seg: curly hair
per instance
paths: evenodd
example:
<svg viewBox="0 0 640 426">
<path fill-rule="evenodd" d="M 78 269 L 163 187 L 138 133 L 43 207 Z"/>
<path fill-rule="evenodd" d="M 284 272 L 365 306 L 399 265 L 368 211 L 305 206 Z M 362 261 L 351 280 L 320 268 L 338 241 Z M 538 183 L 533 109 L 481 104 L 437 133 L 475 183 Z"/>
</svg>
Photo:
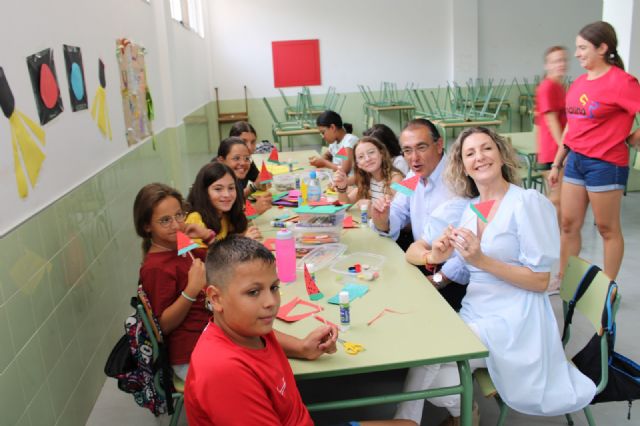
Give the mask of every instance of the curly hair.
<svg viewBox="0 0 640 426">
<path fill-rule="evenodd" d="M 517 184 L 521 183 L 518 171 L 519 165 L 518 157 L 515 151 L 509 142 L 503 137 L 488 128 L 482 127 L 471 127 L 462 131 L 456 140 L 449 149 L 446 168 L 444 172 L 444 178 L 447 183 L 455 194 L 468 198 L 473 198 L 479 196 L 479 192 L 475 182 L 465 171 L 462 154 L 462 150 L 464 142 L 468 137 L 474 134 L 484 134 L 490 137 L 497 147 L 503 164 L 501 170 L 503 178 L 510 183 Z"/>
<path fill-rule="evenodd" d="M 234 233 L 244 233 L 248 226 L 248 222 L 244 212 L 244 198 L 237 179 L 232 169 L 220 162 L 212 162 L 204 165 L 198 173 L 188 195 L 187 200 L 190 209 L 200 214 L 205 225 L 217 233 L 221 230 L 221 221 L 217 211 L 213 206 L 210 199 L 208 191 L 209 186 L 215 182 L 221 179 L 226 175 L 230 175 L 234 179 L 236 190 L 236 199 L 231 208 L 226 214 Z"/>
<path fill-rule="evenodd" d="M 382 180 L 384 183 L 384 190 L 385 194 L 390 193 L 390 189 L 391 179 L 394 174 L 402 174 L 399 170 L 394 167 L 389 152 L 383 143 L 375 137 L 365 136 L 358 141 L 354 146 L 352 151 L 354 168 L 355 182 L 358 189 L 357 194 L 358 199 L 365 199 L 370 197 L 371 174 L 360 168 L 355 160 L 355 153 L 358 146 L 364 143 L 369 143 L 375 146 L 381 154 L 381 166 Z"/>
</svg>

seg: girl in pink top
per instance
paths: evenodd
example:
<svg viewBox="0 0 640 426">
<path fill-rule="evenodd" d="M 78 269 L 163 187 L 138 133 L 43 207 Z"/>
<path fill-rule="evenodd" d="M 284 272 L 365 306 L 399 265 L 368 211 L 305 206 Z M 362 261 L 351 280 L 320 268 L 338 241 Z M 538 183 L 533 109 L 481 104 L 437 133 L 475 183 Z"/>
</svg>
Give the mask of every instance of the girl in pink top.
<svg viewBox="0 0 640 426">
<path fill-rule="evenodd" d="M 558 149 L 562 144 L 562 134 L 566 124 L 565 103 L 565 90 L 563 83 L 567 69 L 567 61 L 566 48 L 559 46 L 551 46 L 545 53 L 545 77 L 536 90 L 535 105 L 535 123 L 538 127 L 537 136 L 538 154 L 536 159 L 544 177 L 548 175 Z M 548 188 L 548 197 L 555 206 L 558 218 L 560 224 L 560 181 L 557 184 Z"/>
<path fill-rule="evenodd" d="M 585 26 L 576 38 L 576 56 L 587 73 L 577 78 L 567 93 L 566 101 L 567 125 L 563 142 L 566 148 L 559 150 L 554 160 L 548 182 L 553 185 L 558 181 L 559 171 L 566 156 L 566 165 L 561 194 L 562 205 L 561 238 L 561 269 L 565 265 L 569 256 L 578 255 L 581 248 L 581 231 L 587 207 L 591 203 L 595 220 L 604 245 L 604 272 L 612 279 L 616 278 L 623 258 L 624 244 L 620 223 L 620 213 L 621 199 L 628 175 L 628 145 L 640 146 L 640 129 L 630 133 L 635 114 L 640 112 L 640 85 L 636 78 L 625 72 L 623 62 L 617 52 L 617 39 L 615 31 L 611 25 L 601 20 Z"/>
</svg>

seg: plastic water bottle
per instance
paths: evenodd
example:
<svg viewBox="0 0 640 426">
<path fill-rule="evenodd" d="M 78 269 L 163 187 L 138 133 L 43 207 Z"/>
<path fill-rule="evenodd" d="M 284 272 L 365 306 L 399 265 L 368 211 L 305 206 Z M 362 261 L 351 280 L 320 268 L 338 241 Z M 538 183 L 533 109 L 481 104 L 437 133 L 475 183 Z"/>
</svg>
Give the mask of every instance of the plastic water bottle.
<svg viewBox="0 0 640 426">
<path fill-rule="evenodd" d="M 310 171 L 310 179 L 307 190 L 307 202 L 315 202 L 320 201 L 322 193 L 322 189 L 316 173 L 315 171 Z"/>
<path fill-rule="evenodd" d="M 339 294 L 340 323 L 343 329 L 347 329 L 350 324 L 350 312 L 349 293 L 346 291 L 340 291 Z"/>
<path fill-rule="evenodd" d="M 286 283 L 294 282 L 296 279 L 296 258 L 295 243 L 293 233 L 288 229 L 284 229 L 277 232 L 275 245 L 276 249 L 276 263 L 277 275 L 281 282 Z"/>
</svg>

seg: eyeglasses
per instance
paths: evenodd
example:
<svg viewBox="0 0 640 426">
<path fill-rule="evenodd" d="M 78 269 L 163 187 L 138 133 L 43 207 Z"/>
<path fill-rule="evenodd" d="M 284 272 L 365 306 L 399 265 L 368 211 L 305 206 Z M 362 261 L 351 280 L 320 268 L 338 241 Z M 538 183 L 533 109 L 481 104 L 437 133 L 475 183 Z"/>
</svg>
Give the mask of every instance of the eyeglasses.
<svg viewBox="0 0 640 426">
<path fill-rule="evenodd" d="M 420 153 L 421 154 L 426 152 L 433 144 L 434 143 L 428 143 L 422 142 L 424 143 L 420 143 L 414 148 L 407 148 L 409 147 L 402 148 L 401 152 L 402 152 L 403 156 L 409 156 L 414 152 Z"/>
<path fill-rule="evenodd" d="M 164 216 L 157 220 L 157 222 L 161 227 L 166 228 L 168 228 L 172 223 L 174 219 L 177 223 L 182 223 L 185 221 L 187 214 L 186 212 L 180 212 L 173 216 Z"/>
<path fill-rule="evenodd" d="M 375 156 L 379 152 L 375 149 L 371 149 L 369 150 L 356 156 L 356 162 L 360 163 L 369 158 L 371 158 Z"/>
</svg>

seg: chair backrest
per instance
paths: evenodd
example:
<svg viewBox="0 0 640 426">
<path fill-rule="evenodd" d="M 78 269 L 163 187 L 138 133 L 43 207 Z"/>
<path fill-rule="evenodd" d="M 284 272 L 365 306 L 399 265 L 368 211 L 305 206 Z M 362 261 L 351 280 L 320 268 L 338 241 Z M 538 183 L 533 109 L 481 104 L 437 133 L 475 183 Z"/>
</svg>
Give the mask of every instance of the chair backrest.
<svg viewBox="0 0 640 426">
<path fill-rule="evenodd" d="M 591 284 L 585 293 L 577 303 L 575 309 L 585 316 L 598 334 L 602 334 L 602 321 L 603 309 L 605 309 L 610 280 L 601 270 L 596 275 Z M 579 257 L 570 257 L 565 271 L 560 289 L 560 296 L 563 301 L 563 305 L 567 306 L 569 301 L 573 298 L 575 292 L 583 277 L 592 265 Z M 615 298 L 610 305 L 614 308 L 611 314 L 614 321 L 620 298 L 617 292 L 612 296 Z"/>
<path fill-rule="evenodd" d="M 275 125 L 277 125 L 279 122 L 274 112 L 266 98 L 263 98 L 263 101 Z"/>
<path fill-rule="evenodd" d="M 286 96 L 282 89 L 278 88 L 280 89 L 278 89 L 285 104 L 288 109 L 290 106 L 290 105 Z"/>
</svg>

